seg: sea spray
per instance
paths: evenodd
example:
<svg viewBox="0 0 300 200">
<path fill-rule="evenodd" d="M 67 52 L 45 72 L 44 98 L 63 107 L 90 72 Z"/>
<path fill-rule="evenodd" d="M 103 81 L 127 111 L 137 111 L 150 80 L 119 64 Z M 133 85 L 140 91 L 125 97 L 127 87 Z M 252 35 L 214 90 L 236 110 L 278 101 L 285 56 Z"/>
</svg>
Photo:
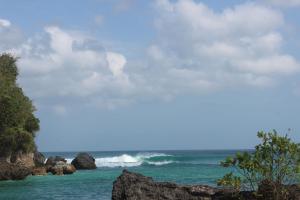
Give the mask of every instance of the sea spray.
<svg viewBox="0 0 300 200">
<path fill-rule="evenodd" d="M 97 167 L 135 167 L 140 166 L 144 164 L 149 165 L 157 165 L 157 166 L 170 164 L 174 162 L 174 161 L 170 159 L 174 156 L 162 153 L 142 152 L 144 153 L 139 153 L 135 155 L 123 154 L 118 156 L 106 157 L 95 158 L 95 162 Z M 67 162 L 70 163 L 74 159 L 70 158 L 66 158 Z"/>
</svg>

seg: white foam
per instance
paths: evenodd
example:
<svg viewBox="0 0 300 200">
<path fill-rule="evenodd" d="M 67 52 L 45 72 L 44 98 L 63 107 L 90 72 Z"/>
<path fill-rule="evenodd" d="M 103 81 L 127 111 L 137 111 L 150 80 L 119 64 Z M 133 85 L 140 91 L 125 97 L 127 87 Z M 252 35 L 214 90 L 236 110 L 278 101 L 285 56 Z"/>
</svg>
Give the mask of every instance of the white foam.
<svg viewBox="0 0 300 200">
<path fill-rule="evenodd" d="M 64 159 L 68 162 L 67 163 L 71 164 L 71 163 L 73 159 L 74 158 L 66 158 Z"/>
<path fill-rule="evenodd" d="M 162 161 L 148 161 L 146 160 L 155 157 L 163 157 L 172 156 L 166 154 L 160 153 L 146 152 L 142 152 L 144 153 L 139 153 L 135 155 L 123 154 L 119 156 L 97 158 L 95 158 L 95 162 L 97 167 L 134 167 L 142 165 L 144 163 L 151 165 L 156 165 L 156 166 L 169 164 L 173 162 L 174 161 L 166 161 L 168 160 Z M 66 158 L 67 162 L 67 163 L 71 163 L 73 159 L 71 158 Z"/>
<path fill-rule="evenodd" d="M 167 161 L 153 162 L 149 162 L 151 161 L 147 162 L 148 164 L 153 165 L 159 166 L 164 165 L 170 164 L 174 162 L 175 161 Z"/>
<path fill-rule="evenodd" d="M 138 166 L 142 164 L 142 160 L 141 160 L 136 157 L 131 156 L 127 154 L 122 154 L 124 155 L 111 157 L 101 158 L 96 158 L 95 161 L 97 167 L 131 167 Z"/>
<path fill-rule="evenodd" d="M 148 159 L 155 157 L 164 156 L 171 156 L 161 153 L 143 152 L 144 153 L 139 153 L 133 156 L 131 155 L 125 154 L 118 156 L 102 158 L 96 158 L 96 163 L 97 167 L 133 167 L 142 165 L 144 163 L 155 165 L 154 163 L 159 163 L 156 165 L 163 165 L 164 163 L 158 162 L 149 162 L 145 160 Z M 165 164 L 169 164 L 167 163 L 165 163 Z"/>
</svg>

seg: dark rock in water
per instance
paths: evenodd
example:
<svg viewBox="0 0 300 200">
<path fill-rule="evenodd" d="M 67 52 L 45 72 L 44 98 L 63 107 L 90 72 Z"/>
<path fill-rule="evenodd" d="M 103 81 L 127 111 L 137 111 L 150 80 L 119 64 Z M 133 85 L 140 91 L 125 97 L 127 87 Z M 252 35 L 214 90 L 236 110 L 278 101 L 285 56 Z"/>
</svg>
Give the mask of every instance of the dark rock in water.
<svg viewBox="0 0 300 200">
<path fill-rule="evenodd" d="M 45 160 L 46 160 L 44 155 L 36 150 L 35 150 L 33 158 L 35 166 L 36 167 L 41 167 L 45 165 Z"/>
<path fill-rule="evenodd" d="M 137 199 L 146 200 L 238 200 L 239 198 L 236 193 L 230 190 L 224 190 L 203 185 L 191 186 L 180 186 L 176 184 L 167 182 L 154 182 L 152 178 L 144 176 L 140 174 L 129 172 L 126 170 L 124 170 L 121 176 L 119 176 L 113 185 L 112 200 L 139 200 Z M 242 195 L 248 199 L 254 199 L 251 192 L 246 192 Z"/>
<path fill-rule="evenodd" d="M 95 159 L 90 155 L 87 153 L 79 153 L 76 157 L 71 163 L 74 165 L 77 170 L 86 169 L 96 169 Z"/>
<path fill-rule="evenodd" d="M 58 175 L 73 174 L 76 170 L 76 168 L 71 164 L 65 163 L 67 162 L 60 161 L 58 162 L 57 162 L 55 166 L 52 166 L 48 168 L 48 171 L 52 173 L 54 175 Z"/>
<path fill-rule="evenodd" d="M 241 200 L 239 199 L 248 200 L 266 200 L 264 196 L 259 195 L 255 195 L 255 193 L 250 191 L 235 192 L 232 190 L 225 189 L 221 189 L 203 185 L 185 186 L 178 185 L 173 183 L 165 182 L 154 182 L 152 178 L 141 175 L 141 174 L 129 172 L 125 169 L 123 172 L 117 179 L 113 184 L 112 200 Z M 288 200 L 300 200 L 300 185 L 290 185 L 286 187 L 289 194 Z M 266 189 L 268 190 L 269 186 Z"/>
<path fill-rule="evenodd" d="M 46 167 L 36 167 L 32 169 L 32 175 L 37 176 L 42 176 L 47 175 L 47 172 Z"/>
<path fill-rule="evenodd" d="M 29 168 L 23 165 L 12 163 L 4 162 L 0 162 L 0 180 L 20 180 L 24 179 L 29 175 L 31 174 L 31 168 Z"/>
<path fill-rule="evenodd" d="M 66 159 L 60 156 L 58 156 L 52 157 L 52 156 L 48 158 L 45 164 L 47 166 L 55 166 L 57 162 L 62 162 L 66 163 L 67 161 Z"/>
</svg>

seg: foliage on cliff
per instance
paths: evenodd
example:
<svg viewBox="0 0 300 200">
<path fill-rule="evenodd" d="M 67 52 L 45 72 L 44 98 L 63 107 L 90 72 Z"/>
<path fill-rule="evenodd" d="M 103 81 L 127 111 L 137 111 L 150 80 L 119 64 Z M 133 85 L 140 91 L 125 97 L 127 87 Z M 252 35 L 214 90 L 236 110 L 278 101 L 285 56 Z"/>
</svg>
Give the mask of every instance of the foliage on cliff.
<svg viewBox="0 0 300 200">
<path fill-rule="evenodd" d="M 235 188 L 237 190 L 243 189 L 257 191 L 258 195 L 263 195 L 263 199 L 270 199 L 279 200 L 290 199 L 286 189 L 286 185 L 296 183 L 299 181 L 300 165 L 300 145 L 293 142 L 287 135 L 281 137 L 275 130 L 268 133 L 262 132 L 258 132 L 257 136 L 262 142 L 256 146 L 254 152 L 250 152 L 237 153 L 235 157 L 229 157 L 220 164 L 224 167 L 230 167 L 234 170 L 230 173 L 225 175 L 222 179 L 218 180 L 218 184 Z"/>
<path fill-rule="evenodd" d="M 34 140 L 35 134 L 39 129 L 39 119 L 34 116 L 35 107 L 33 106 L 32 102 L 24 93 L 21 87 L 17 84 L 18 70 L 16 63 L 18 59 L 8 54 L 2 54 L 0 57 L 0 155 L 9 155 L 16 152 L 20 151 L 25 152 L 31 152 L 34 148 Z"/>
</svg>

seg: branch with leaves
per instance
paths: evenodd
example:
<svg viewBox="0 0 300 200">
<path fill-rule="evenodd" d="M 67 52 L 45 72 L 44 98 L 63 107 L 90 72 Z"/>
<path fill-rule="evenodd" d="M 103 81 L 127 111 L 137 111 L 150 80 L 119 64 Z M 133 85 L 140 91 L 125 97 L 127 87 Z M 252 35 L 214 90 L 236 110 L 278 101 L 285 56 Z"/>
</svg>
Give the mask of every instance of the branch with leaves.
<svg viewBox="0 0 300 200">
<path fill-rule="evenodd" d="M 233 157 L 228 157 L 225 161 L 221 162 L 222 167 L 231 168 L 232 172 L 226 174 L 223 178 L 218 180 L 218 185 L 232 188 L 238 191 L 245 190 L 258 191 L 258 193 L 263 193 L 265 192 L 260 190 L 267 184 L 271 191 L 268 191 L 269 195 L 271 193 L 273 200 L 284 200 L 288 196 L 285 185 L 295 183 L 299 183 L 300 165 L 300 144 L 295 143 L 286 135 L 281 137 L 274 129 L 272 132 L 266 133 L 262 131 L 257 134 L 258 137 L 262 142 L 256 146 L 254 152 L 248 152 L 238 153 Z"/>
</svg>

